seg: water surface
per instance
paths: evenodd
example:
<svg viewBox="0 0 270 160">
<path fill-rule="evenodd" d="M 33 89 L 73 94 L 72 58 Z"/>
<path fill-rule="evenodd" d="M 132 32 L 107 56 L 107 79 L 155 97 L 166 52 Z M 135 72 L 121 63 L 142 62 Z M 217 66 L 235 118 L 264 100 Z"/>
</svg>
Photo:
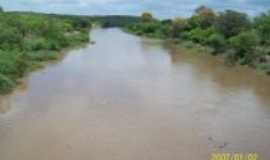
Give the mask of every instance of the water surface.
<svg viewBox="0 0 270 160">
<path fill-rule="evenodd" d="M 206 55 L 194 55 L 186 53 L 174 46 L 161 44 L 162 42 L 155 40 L 143 39 L 123 32 L 118 29 L 96 29 L 91 32 L 91 39 L 97 43 L 69 52 L 63 60 L 32 73 L 25 81 L 25 85 L 9 96 L 1 97 L 0 102 L 0 160 L 7 160 L 164 160 L 207 160 L 211 153 L 222 152 L 239 152 L 243 153 L 256 152 L 264 160 L 270 159 L 270 78 L 242 67 L 230 68 L 225 66 L 216 58 Z"/>
</svg>

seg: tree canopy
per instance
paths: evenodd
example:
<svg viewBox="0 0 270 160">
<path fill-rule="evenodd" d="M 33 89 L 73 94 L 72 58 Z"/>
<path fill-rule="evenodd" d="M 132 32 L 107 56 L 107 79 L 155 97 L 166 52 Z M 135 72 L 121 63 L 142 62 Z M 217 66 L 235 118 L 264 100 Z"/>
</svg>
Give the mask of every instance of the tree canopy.
<svg viewBox="0 0 270 160">
<path fill-rule="evenodd" d="M 128 30 L 136 34 L 165 39 L 164 38 L 172 39 L 176 42 L 186 41 L 194 46 L 198 46 L 199 45 L 210 49 L 212 54 L 223 54 L 229 62 L 244 64 L 257 67 L 264 66 L 268 66 L 263 68 L 266 72 L 270 74 L 270 51 L 270 11 L 262 14 L 253 19 L 246 14 L 238 11 L 231 10 L 227 10 L 217 13 L 209 7 L 201 6 L 195 10 L 193 15 L 189 18 L 183 18 L 179 17 L 174 19 L 168 19 L 160 21 L 156 20 L 154 21 L 149 19 L 154 19 L 151 15 L 151 13 L 145 12 L 142 16 L 144 20 L 141 22 L 126 26 Z"/>
</svg>

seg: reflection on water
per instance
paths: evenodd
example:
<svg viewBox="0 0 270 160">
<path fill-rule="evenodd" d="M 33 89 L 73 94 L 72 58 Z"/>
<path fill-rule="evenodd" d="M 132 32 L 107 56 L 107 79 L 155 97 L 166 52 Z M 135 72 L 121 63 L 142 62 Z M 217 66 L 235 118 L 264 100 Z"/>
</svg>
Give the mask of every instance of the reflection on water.
<svg viewBox="0 0 270 160">
<path fill-rule="evenodd" d="M 179 61 L 179 59 L 183 59 L 191 64 L 196 73 L 194 75 L 198 76 L 198 79 L 204 77 L 209 79 L 220 85 L 221 88 L 228 90 L 249 90 L 254 93 L 254 94 L 261 104 L 263 102 L 265 107 L 266 105 L 269 110 L 270 108 L 270 80 L 269 76 L 263 74 L 256 73 L 256 71 L 252 69 L 240 66 L 232 68 L 221 64 L 219 59 L 215 59 L 210 55 L 193 55 L 183 52 L 179 55 L 180 49 L 174 46 L 170 46 L 170 53 L 172 60 L 174 64 L 183 63 L 182 61 Z"/>
<path fill-rule="evenodd" d="M 105 30 L 97 29 L 92 31 L 91 38 L 98 43 L 71 52 L 59 63 L 47 67 L 30 75 L 26 82 L 26 88 L 0 100 L 0 160 L 40 160 L 59 159 L 72 160 L 77 159 L 88 160 L 113 159 L 111 160 L 141 159 L 172 160 L 187 159 L 192 160 L 207 159 L 212 152 L 257 152 L 262 159 L 269 159 L 270 137 L 270 80 L 267 76 L 259 75 L 248 69 L 241 67 L 231 68 L 221 65 L 218 59 L 205 55 L 194 55 L 188 54 L 175 46 L 165 46 L 159 41 L 139 38 L 122 32 L 117 29 L 111 29 Z"/>
</svg>

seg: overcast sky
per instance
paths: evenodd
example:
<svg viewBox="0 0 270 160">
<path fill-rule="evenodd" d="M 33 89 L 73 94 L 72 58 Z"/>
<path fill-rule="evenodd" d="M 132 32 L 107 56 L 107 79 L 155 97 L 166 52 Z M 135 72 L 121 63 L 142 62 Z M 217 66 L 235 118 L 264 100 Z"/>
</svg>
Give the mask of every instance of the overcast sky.
<svg viewBox="0 0 270 160">
<path fill-rule="evenodd" d="M 0 5 L 6 10 L 13 10 L 34 11 L 50 13 L 78 14 L 91 15 L 119 14 L 138 15 L 144 11 L 150 11 L 157 17 L 163 18 L 179 16 L 190 16 L 193 10 L 200 5 L 205 5 L 210 7 L 218 11 L 221 11 L 227 9 L 233 9 L 245 12 L 252 16 L 270 9 L 270 0 L 0 0 Z"/>
</svg>

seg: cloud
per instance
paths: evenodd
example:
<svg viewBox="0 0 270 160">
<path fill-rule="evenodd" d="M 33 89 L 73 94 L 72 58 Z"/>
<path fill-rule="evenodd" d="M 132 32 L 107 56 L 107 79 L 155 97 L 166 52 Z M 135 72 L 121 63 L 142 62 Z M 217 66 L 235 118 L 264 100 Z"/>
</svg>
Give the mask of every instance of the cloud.
<svg viewBox="0 0 270 160">
<path fill-rule="evenodd" d="M 122 14 L 137 15 L 144 11 L 150 11 L 156 16 L 163 18 L 178 16 L 190 16 L 195 8 L 201 5 L 205 5 L 210 7 L 218 11 L 222 11 L 226 9 L 233 9 L 246 12 L 253 16 L 259 13 L 270 9 L 270 0 L 136 0 L 138 1 L 132 0 L 0 0 L 0 4 L 7 10 L 15 10 L 38 11 L 50 13 L 78 14 L 104 14 Z"/>
</svg>

